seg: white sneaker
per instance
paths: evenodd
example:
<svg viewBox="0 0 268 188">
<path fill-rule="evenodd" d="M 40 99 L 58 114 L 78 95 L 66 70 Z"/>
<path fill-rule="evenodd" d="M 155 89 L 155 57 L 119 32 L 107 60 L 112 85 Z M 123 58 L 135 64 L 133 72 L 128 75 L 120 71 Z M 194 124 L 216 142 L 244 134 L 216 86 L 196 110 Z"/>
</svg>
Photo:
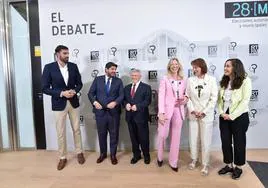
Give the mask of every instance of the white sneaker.
<svg viewBox="0 0 268 188">
<path fill-rule="evenodd" d="M 205 165 L 201 171 L 201 175 L 203 176 L 207 176 L 208 174 L 208 166 Z"/>
<path fill-rule="evenodd" d="M 196 160 L 192 160 L 192 161 L 188 166 L 189 169 L 192 170 L 196 168 L 197 162 Z"/>
</svg>

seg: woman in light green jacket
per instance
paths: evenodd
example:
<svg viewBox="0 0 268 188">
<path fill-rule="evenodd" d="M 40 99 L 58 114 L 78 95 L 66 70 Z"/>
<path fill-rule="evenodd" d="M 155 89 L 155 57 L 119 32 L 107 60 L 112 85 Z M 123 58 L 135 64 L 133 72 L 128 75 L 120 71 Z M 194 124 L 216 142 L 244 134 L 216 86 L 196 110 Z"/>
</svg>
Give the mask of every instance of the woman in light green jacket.
<svg viewBox="0 0 268 188">
<path fill-rule="evenodd" d="M 220 129 L 222 145 L 223 160 L 226 166 L 219 170 L 217 174 L 222 175 L 229 173 L 232 173 L 232 178 L 237 179 L 241 177 L 242 171 L 241 166 L 245 164 L 246 148 L 246 134 L 249 124 L 249 117 L 248 113 L 249 109 L 249 103 L 252 90 L 251 85 L 251 80 L 246 74 L 243 64 L 239 59 L 230 59 L 225 62 L 224 69 L 224 74 L 220 83 L 221 88 L 220 89 L 218 97 L 218 107 L 220 115 Z"/>
</svg>

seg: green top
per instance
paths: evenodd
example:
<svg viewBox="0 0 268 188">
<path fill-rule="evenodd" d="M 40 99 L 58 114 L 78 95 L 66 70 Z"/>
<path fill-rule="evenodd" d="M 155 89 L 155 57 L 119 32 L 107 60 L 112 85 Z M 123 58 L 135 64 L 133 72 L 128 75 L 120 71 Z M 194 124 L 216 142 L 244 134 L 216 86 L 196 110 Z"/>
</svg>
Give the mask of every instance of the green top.
<svg viewBox="0 0 268 188">
<path fill-rule="evenodd" d="M 235 120 L 238 117 L 244 113 L 249 111 L 249 103 L 252 92 L 252 86 L 251 81 L 249 77 L 246 77 L 243 82 L 240 88 L 239 89 L 235 89 L 232 91 L 231 100 L 231 105 L 229 108 L 229 116 L 231 120 Z M 223 97 L 225 89 L 222 87 L 221 89 L 220 87 L 218 98 L 218 106 L 219 114 L 221 114 L 225 113 L 223 110 L 224 100 L 223 102 Z"/>
</svg>

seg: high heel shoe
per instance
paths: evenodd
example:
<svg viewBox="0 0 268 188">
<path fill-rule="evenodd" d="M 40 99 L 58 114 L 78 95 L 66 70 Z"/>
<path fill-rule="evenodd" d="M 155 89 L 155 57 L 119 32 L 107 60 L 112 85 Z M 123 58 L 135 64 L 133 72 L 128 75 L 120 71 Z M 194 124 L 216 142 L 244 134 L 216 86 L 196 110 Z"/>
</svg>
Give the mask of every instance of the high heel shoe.
<svg viewBox="0 0 268 188">
<path fill-rule="evenodd" d="M 163 163 L 163 159 L 162 161 L 157 160 L 158 167 L 162 167 Z"/>
</svg>

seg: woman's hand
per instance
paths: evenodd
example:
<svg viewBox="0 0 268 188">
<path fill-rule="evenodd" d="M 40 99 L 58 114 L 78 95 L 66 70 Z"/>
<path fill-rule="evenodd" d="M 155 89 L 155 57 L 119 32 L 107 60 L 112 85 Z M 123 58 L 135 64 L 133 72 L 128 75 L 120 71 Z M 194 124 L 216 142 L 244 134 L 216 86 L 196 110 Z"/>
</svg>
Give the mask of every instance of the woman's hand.
<svg viewBox="0 0 268 188">
<path fill-rule="evenodd" d="M 162 113 L 158 115 L 158 120 L 161 125 L 165 125 L 164 124 L 167 119 L 168 118 L 166 118 L 164 113 Z"/>
<path fill-rule="evenodd" d="M 225 120 L 231 120 L 229 116 L 229 114 L 221 114 L 221 117 Z"/>
<path fill-rule="evenodd" d="M 185 105 L 188 101 L 189 100 L 187 96 L 182 96 L 184 97 L 176 100 L 176 105 Z"/>
</svg>

